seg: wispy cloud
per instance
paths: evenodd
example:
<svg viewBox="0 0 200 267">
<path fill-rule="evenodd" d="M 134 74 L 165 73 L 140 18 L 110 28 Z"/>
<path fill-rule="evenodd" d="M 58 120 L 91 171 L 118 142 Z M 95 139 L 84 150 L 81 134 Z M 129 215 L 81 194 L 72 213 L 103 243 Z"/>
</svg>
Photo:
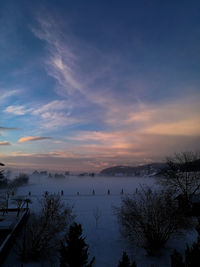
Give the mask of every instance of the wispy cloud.
<svg viewBox="0 0 200 267">
<path fill-rule="evenodd" d="M 55 100 L 53 101 L 52 101 L 35 109 L 35 110 L 31 113 L 35 115 L 42 114 L 47 112 L 51 112 L 67 109 L 69 109 L 70 105 L 70 103 L 66 101 L 62 100 Z"/>
<path fill-rule="evenodd" d="M 34 141 L 45 140 L 53 139 L 51 137 L 47 137 L 37 136 L 26 136 L 28 137 L 23 137 L 18 140 L 18 143 L 30 142 Z"/>
<path fill-rule="evenodd" d="M 12 130 L 10 131 L 14 130 L 18 130 L 21 128 L 13 127 L 6 127 L 0 126 L 0 131 L 8 131 Z"/>
<path fill-rule="evenodd" d="M 56 92 L 60 95 L 66 98 L 69 98 L 73 105 L 77 100 L 77 96 L 81 97 L 90 102 L 101 106 L 102 102 L 109 103 L 108 97 L 110 84 L 109 81 L 106 85 L 106 80 L 113 80 L 113 76 L 111 79 L 111 73 L 114 66 L 116 67 L 113 61 L 113 56 L 105 55 L 95 47 L 90 45 L 82 40 L 79 39 L 72 34 L 67 26 L 66 27 L 67 34 L 63 34 L 59 24 L 49 13 L 46 18 L 43 16 L 37 16 L 38 24 L 38 28 L 33 30 L 34 34 L 40 39 L 45 41 L 49 53 L 45 63 L 47 73 L 54 78 L 57 82 Z M 102 93 L 107 92 L 107 97 L 106 99 Z"/>
<path fill-rule="evenodd" d="M 4 146 L 11 145 L 8 141 L 0 141 L 0 146 Z"/>
<path fill-rule="evenodd" d="M 23 105 L 15 106 L 11 106 L 13 105 L 9 106 L 4 110 L 4 112 L 9 113 L 16 115 L 24 115 L 30 112 L 31 110 L 32 112 L 32 109 L 28 109 L 24 106 Z"/>
<path fill-rule="evenodd" d="M 62 87 L 68 94 L 72 94 L 75 91 L 82 91 L 82 86 L 81 82 L 77 79 L 75 74 L 78 70 L 77 69 L 78 62 L 77 57 L 72 51 L 72 49 L 67 46 L 63 46 L 61 41 L 62 37 L 62 34 L 56 22 L 52 17 L 48 16 L 48 21 L 43 18 L 38 16 L 39 28 L 33 30 L 34 34 L 40 39 L 46 41 L 49 50 L 50 56 L 46 61 L 46 65 L 48 73 L 56 79 Z"/>
<path fill-rule="evenodd" d="M 63 100 L 55 100 L 43 105 L 41 105 L 32 112 L 31 113 L 32 115 L 41 117 L 38 123 L 39 123 L 42 128 L 51 129 L 58 129 L 61 127 L 68 125 L 73 124 L 78 122 L 78 120 L 70 116 L 71 114 L 71 104 L 69 101 Z"/>
<path fill-rule="evenodd" d="M 18 95 L 20 92 L 21 91 L 17 89 L 13 90 L 7 89 L 8 90 L 4 89 L 1 89 L 0 87 L 0 103 L 4 101 L 10 97 L 15 96 L 13 95 Z"/>
<path fill-rule="evenodd" d="M 66 125 L 73 124 L 78 122 L 78 119 L 70 117 L 71 108 L 71 104 L 69 101 L 65 100 L 54 100 L 44 104 L 31 104 L 15 106 L 9 106 L 4 109 L 4 112 L 7 113 L 20 116 L 26 115 L 33 116 L 37 118 L 37 127 L 41 128 L 52 129 L 59 128 Z"/>
</svg>

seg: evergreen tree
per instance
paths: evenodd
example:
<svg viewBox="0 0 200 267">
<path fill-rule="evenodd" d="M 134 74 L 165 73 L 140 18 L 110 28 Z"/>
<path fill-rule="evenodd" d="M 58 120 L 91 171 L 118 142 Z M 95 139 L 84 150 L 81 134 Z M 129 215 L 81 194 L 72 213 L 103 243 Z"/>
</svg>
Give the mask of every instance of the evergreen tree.
<svg viewBox="0 0 200 267">
<path fill-rule="evenodd" d="M 199 267 L 200 263 L 200 244 L 199 239 L 196 243 L 195 241 L 190 249 L 188 245 L 187 248 L 185 252 L 185 262 L 186 266 L 191 267 Z"/>
<path fill-rule="evenodd" d="M 8 180 L 5 176 L 4 171 L 3 169 L 0 169 L 0 188 L 5 187 L 8 185 Z M 6 166 L 2 163 L 0 163 L 0 166 Z"/>
<path fill-rule="evenodd" d="M 191 249 L 187 244 L 187 248 L 185 252 L 185 262 L 186 266 L 191 267 L 199 267 L 200 265 L 200 219 L 198 219 L 198 225 L 196 226 L 196 230 L 198 234 L 197 242 L 195 242 L 193 243 Z"/>
<path fill-rule="evenodd" d="M 4 178 L 4 172 L 1 168 L 0 171 L 0 180 Z M 2 163 L 0 163 L 0 166 L 4 166 L 4 164 Z"/>
<path fill-rule="evenodd" d="M 3 170 L 0 170 L 0 179 L 1 181 L 4 177 Z"/>
<path fill-rule="evenodd" d="M 122 259 L 120 262 L 119 260 L 118 267 L 137 267 L 135 260 L 132 264 L 130 264 L 130 260 L 126 252 L 123 252 Z"/>
<path fill-rule="evenodd" d="M 177 253 L 176 248 L 173 252 L 173 254 L 171 256 L 171 267 L 183 267 L 185 266 L 183 262 L 182 256 L 178 251 Z"/>
<path fill-rule="evenodd" d="M 89 258 L 88 250 L 88 246 L 85 241 L 85 239 L 82 235 L 82 228 L 81 224 L 74 223 L 74 224 L 70 226 L 69 232 L 67 236 L 65 238 L 63 242 L 61 242 L 60 255 L 60 267 L 92 267 L 95 258 L 93 256 L 93 258 L 88 264 L 88 256 Z"/>
</svg>

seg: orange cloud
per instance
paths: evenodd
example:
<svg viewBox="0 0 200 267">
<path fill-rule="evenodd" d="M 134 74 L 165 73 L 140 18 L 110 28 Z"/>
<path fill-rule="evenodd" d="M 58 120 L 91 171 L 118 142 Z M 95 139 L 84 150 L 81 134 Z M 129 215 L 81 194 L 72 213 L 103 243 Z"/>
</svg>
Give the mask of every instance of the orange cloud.
<svg viewBox="0 0 200 267">
<path fill-rule="evenodd" d="M 47 137 L 35 136 L 26 136 L 28 137 L 23 137 L 18 140 L 18 143 L 22 143 L 26 142 L 35 141 L 43 140 L 52 139 L 51 137 Z"/>
<path fill-rule="evenodd" d="M 7 141 L 1 141 L 0 144 L 0 146 L 7 145 L 12 145 Z"/>
<path fill-rule="evenodd" d="M 200 119 L 198 118 L 194 118 L 190 120 L 178 121 L 178 122 L 158 124 L 151 126 L 150 127 L 145 129 L 144 132 L 151 134 L 170 135 L 175 135 L 196 136 L 200 135 Z"/>
</svg>

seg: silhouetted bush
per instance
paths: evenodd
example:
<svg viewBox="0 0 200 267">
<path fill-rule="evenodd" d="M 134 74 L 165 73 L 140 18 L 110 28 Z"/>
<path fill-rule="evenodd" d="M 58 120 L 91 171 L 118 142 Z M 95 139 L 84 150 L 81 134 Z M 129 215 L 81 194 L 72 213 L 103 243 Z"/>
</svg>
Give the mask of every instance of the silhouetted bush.
<svg viewBox="0 0 200 267">
<path fill-rule="evenodd" d="M 148 254 L 152 254 L 156 251 L 165 246 L 166 243 L 170 237 L 174 234 L 181 233 L 181 228 L 187 228 L 190 224 L 189 220 L 185 218 L 182 211 L 180 210 L 172 192 L 170 191 L 165 191 L 161 190 L 153 192 L 149 187 L 145 187 L 138 191 L 137 195 L 123 197 L 121 207 L 115 208 L 115 209 L 121 229 L 123 235 L 131 240 L 135 241 L 146 250 Z"/>
<path fill-rule="evenodd" d="M 63 204 L 59 195 L 49 193 L 44 195 L 40 201 L 41 212 L 37 215 L 32 215 L 26 227 L 24 234 L 23 239 L 19 247 L 19 255 L 22 261 L 38 260 L 42 257 L 50 255 L 54 252 L 59 249 L 59 245 L 60 243 L 59 239 L 59 235 L 62 231 L 67 230 L 74 218 L 72 211 L 73 207 L 68 206 Z"/>
<path fill-rule="evenodd" d="M 29 176 L 26 174 L 22 173 L 20 174 L 10 183 L 13 187 L 17 187 L 22 186 L 28 184 L 29 180 Z"/>
</svg>

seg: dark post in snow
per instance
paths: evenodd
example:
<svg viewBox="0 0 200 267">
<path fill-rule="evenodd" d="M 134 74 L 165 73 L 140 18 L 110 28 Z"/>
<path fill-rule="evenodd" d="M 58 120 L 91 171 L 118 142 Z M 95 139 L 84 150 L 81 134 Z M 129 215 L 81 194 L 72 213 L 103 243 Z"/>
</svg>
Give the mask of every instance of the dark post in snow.
<svg viewBox="0 0 200 267">
<path fill-rule="evenodd" d="M 107 194 L 110 195 L 110 190 L 108 188 Z"/>
</svg>

